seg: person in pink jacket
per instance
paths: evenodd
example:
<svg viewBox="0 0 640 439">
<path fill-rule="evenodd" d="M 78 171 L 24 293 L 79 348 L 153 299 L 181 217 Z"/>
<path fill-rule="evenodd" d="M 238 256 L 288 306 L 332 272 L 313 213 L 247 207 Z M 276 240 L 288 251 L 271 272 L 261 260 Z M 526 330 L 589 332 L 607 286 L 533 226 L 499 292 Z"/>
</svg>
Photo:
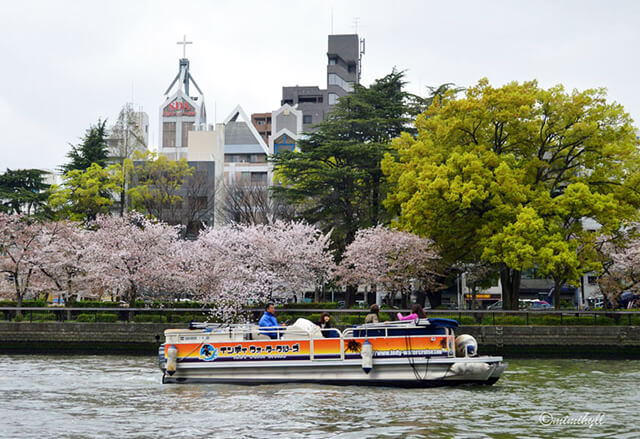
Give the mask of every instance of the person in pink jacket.
<svg viewBox="0 0 640 439">
<path fill-rule="evenodd" d="M 420 305 L 416 303 L 412 305 L 411 313 L 404 317 L 401 313 L 397 313 L 397 318 L 400 320 L 414 320 L 420 318 L 426 318 L 426 315 L 421 305 Z"/>
</svg>

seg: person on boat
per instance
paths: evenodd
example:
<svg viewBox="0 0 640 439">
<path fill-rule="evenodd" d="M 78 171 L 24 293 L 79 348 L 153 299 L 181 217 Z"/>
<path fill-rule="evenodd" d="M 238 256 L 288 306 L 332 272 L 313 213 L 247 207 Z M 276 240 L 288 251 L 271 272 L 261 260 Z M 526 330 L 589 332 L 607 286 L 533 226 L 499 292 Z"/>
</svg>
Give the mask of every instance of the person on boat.
<svg viewBox="0 0 640 439">
<path fill-rule="evenodd" d="M 416 303 L 412 305 L 411 313 L 404 317 L 401 313 L 397 313 L 397 318 L 400 320 L 414 320 L 420 318 L 425 318 L 427 317 L 421 305 L 420 305 Z"/>
<path fill-rule="evenodd" d="M 275 311 L 275 307 L 273 303 L 268 303 L 265 308 L 264 313 L 259 322 L 259 326 L 262 328 L 274 328 L 280 326 L 274 313 Z M 268 336 L 273 339 L 277 339 L 279 331 L 274 329 L 270 331 L 261 329 L 261 333 Z M 283 323 L 282 326 L 286 326 Z"/>
<path fill-rule="evenodd" d="M 325 312 L 320 316 L 319 320 L 316 324 L 321 328 L 323 336 L 327 338 L 337 338 L 338 334 L 336 330 L 332 329 L 331 321 L 331 317 L 329 313 Z"/>
<path fill-rule="evenodd" d="M 365 324 L 374 323 L 378 323 L 380 322 L 379 313 L 379 306 L 376 304 L 372 304 L 370 307 L 370 311 L 365 318 L 364 322 Z"/>
</svg>

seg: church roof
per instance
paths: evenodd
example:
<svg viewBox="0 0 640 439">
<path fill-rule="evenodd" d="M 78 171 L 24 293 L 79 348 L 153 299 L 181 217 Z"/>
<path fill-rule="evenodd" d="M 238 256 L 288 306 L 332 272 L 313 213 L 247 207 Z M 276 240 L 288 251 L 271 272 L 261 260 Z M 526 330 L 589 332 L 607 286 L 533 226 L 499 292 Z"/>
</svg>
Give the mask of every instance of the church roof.
<svg viewBox="0 0 640 439">
<path fill-rule="evenodd" d="M 254 144 L 235 144 L 231 145 L 225 144 L 225 154 L 264 154 L 264 152 L 260 145 Z"/>
<path fill-rule="evenodd" d="M 245 122 L 231 121 L 226 124 L 225 129 L 225 145 L 250 144 L 254 144 L 258 145 L 257 141 L 253 134 Z"/>
<path fill-rule="evenodd" d="M 262 137 L 261 137 L 240 105 L 238 105 L 227 117 L 224 121 L 225 127 L 225 153 L 229 154 L 238 153 L 261 153 L 268 154 L 268 148 Z"/>
</svg>

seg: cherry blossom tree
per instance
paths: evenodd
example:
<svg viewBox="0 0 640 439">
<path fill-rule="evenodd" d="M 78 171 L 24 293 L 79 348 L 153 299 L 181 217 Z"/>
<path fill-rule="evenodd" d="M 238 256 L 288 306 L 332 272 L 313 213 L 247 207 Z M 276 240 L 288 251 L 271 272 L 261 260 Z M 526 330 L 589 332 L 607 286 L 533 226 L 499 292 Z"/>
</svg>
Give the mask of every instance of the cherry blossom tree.
<svg viewBox="0 0 640 439">
<path fill-rule="evenodd" d="M 401 293 L 403 298 L 403 306 L 406 307 L 413 280 L 420 280 L 424 288 L 435 287 L 436 264 L 439 257 L 431 240 L 410 233 L 394 230 L 381 226 L 359 230 L 354 240 L 346 249 L 338 271 L 340 282 L 345 285 L 352 284 L 382 286 L 387 293 Z"/>
<path fill-rule="evenodd" d="M 86 249 L 89 242 L 89 232 L 81 227 L 79 223 L 64 221 L 46 223 L 40 238 L 40 251 L 36 258 L 35 263 L 42 273 L 51 281 L 52 285 L 64 299 L 65 303 L 70 307 L 70 298 L 75 295 L 90 296 L 96 296 L 96 291 L 92 286 L 93 282 L 89 275 L 93 272 L 86 264 Z"/>
<path fill-rule="evenodd" d="M 22 306 L 23 299 L 35 296 L 46 288 L 47 282 L 37 266 L 36 260 L 42 248 L 41 238 L 44 233 L 45 225 L 40 222 L 22 215 L 11 215 L 0 213 L 0 287 L 5 295 L 10 295 L 15 298 L 18 307 Z"/>
<path fill-rule="evenodd" d="M 269 225 L 231 225 L 220 228 L 206 230 L 195 243 L 186 247 L 185 256 L 191 259 L 185 271 L 192 280 L 193 290 L 200 299 L 215 304 L 216 314 L 227 320 L 237 318 L 242 307 L 249 303 L 261 303 L 267 301 L 282 302 L 326 282 L 332 275 L 335 268 L 329 248 L 329 236 L 322 234 L 316 227 L 301 223 L 287 223 L 278 221 Z"/>
<path fill-rule="evenodd" d="M 604 255 L 605 259 L 603 275 L 599 277 L 598 282 L 601 291 L 606 300 L 604 301 L 615 302 L 623 291 L 637 289 L 640 285 L 640 223 L 633 223 L 616 237 L 603 238 L 601 251 Z"/>
<path fill-rule="evenodd" d="M 100 216 L 90 226 L 91 231 L 88 237 L 90 242 L 86 249 L 86 266 L 91 267 L 92 275 L 105 289 L 118 292 L 132 307 L 136 301 L 144 292 L 152 293 L 162 289 L 166 280 L 166 272 L 175 269 L 175 258 L 171 251 L 175 248 L 172 244 L 177 240 L 178 230 L 174 227 L 161 223 L 152 222 L 139 213 L 129 213 L 122 217 Z"/>
</svg>

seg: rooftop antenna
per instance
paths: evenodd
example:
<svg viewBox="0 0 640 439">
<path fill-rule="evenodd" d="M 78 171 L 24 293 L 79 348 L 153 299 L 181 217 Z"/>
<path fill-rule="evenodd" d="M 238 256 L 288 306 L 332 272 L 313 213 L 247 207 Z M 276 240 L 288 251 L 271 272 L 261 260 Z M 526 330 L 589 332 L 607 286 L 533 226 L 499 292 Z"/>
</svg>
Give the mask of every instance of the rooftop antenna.
<svg viewBox="0 0 640 439">
<path fill-rule="evenodd" d="M 353 21 L 354 25 L 355 33 L 356 35 L 358 32 L 359 17 L 354 17 Z"/>
<path fill-rule="evenodd" d="M 330 16 L 330 21 L 331 33 L 333 36 L 334 32 L 334 23 L 333 10 L 333 6 L 331 9 Z"/>
<path fill-rule="evenodd" d="M 365 39 L 361 37 L 360 42 L 360 47 L 358 63 L 358 82 L 359 84 L 361 80 L 362 66 L 362 57 L 365 53 Z"/>
</svg>

